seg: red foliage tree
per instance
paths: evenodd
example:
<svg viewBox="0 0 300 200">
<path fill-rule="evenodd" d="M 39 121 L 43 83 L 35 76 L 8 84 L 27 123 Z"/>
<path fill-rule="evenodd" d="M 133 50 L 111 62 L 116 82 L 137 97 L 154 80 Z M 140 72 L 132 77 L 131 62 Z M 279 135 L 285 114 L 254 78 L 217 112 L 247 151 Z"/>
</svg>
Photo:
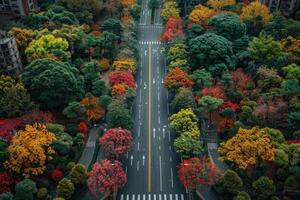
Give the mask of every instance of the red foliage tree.
<svg viewBox="0 0 300 200">
<path fill-rule="evenodd" d="M 45 112 L 41 111 L 34 111 L 27 113 L 20 118 L 21 122 L 21 125 L 24 126 L 28 124 L 41 123 L 41 124 L 54 123 L 55 121 L 55 119 L 52 113 L 48 111 Z"/>
<path fill-rule="evenodd" d="M 132 135 L 130 131 L 126 129 L 117 128 L 113 128 L 108 130 L 107 130 L 103 136 L 99 139 L 99 142 L 105 153 L 108 158 L 118 158 L 122 155 L 123 155 L 127 152 L 128 152 L 132 145 L 132 139 L 133 141 Z"/>
<path fill-rule="evenodd" d="M 177 89 L 181 87 L 188 88 L 192 87 L 194 83 L 192 79 L 183 71 L 179 68 L 177 67 L 172 69 L 171 69 L 167 76 L 165 77 L 164 81 L 164 85 L 169 89 L 174 90 L 172 89 Z"/>
<path fill-rule="evenodd" d="M 181 18 L 178 16 L 174 16 L 170 17 L 165 25 L 164 32 L 161 38 L 162 43 L 163 42 L 167 42 L 173 40 L 174 38 L 183 37 L 183 25 L 182 27 L 183 22 Z"/>
<path fill-rule="evenodd" d="M 190 192 L 194 191 L 197 185 L 211 185 L 215 184 L 218 180 L 220 176 L 220 172 L 216 165 L 215 164 L 211 164 L 207 157 L 197 158 L 199 157 L 194 157 L 183 161 L 178 167 L 178 176 L 179 180 L 189 192 Z"/>
<path fill-rule="evenodd" d="M 225 98 L 225 94 L 223 88 L 220 86 L 217 85 L 215 86 L 205 88 L 204 87 L 201 91 L 202 96 L 211 96 L 216 98 L 223 99 Z"/>
<path fill-rule="evenodd" d="M 218 124 L 218 132 L 220 132 L 220 133 L 225 131 L 227 129 L 233 128 L 234 126 L 234 120 L 230 118 L 222 118 L 220 122 Z"/>
<path fill-rule="evenodd" d="M 89 189 L 95 196 L 99 196 L 99 194 L 103 193 L 106 195 L 113 194 L 111 193 L 115 194 L 117 193 L 119 188 L 124 186 L 127 180 L 126 175 L 122 167 L 122 165 L 119 161 L 115 160 L 114 161 L 105 159 L 107 160 L 102 160 L 101 163 L 95 163 L 92 168 L 92 169 L 89 173 L 89 177 L 87 181 L 87 184 Z"/>
<path fill-rule="evenodd" d="M 57 182 L 61 180 L 62 179 L 64 174 L 63 173 L 60 169 L 56 168 L 52 171 L 51 176 L 52 180 L 53 180 Z"/>
<path fill-rule="evenodd" d="M 136 84 L 133 76 L 131 72 L 125 71 L 114 71 L 109 74 L 109 79 L 110 85 L 121 84 L 125 84 L 130 87 L 132 88 L 136 88 Z"/>
<path fill-rule="evenodd" d="M 10 175 L 6 172 L 1 172 L 0 175 L 0 194 L 8 192 L 11 192 L 11 186 L 13 182 L 13 181 Z"/>
<path fill-rule="evenodd" d="M 0 138 L 1 138 L 6 141 L 9 142 L 11 141 L 13 135 L 13 131 L 17 129 L 20 125 L 21 123 L 19 118 L 10 118 L 12 119 L 8 119 L 0 120 Z"/>
<path fill-rule="evenodd" d="M 80 122 L 77 127 L 77 129 L 79 132 L 84 134 L 85 135 L 86 135 L 88 131 L 88 127 L 86 123 L 84 122 Z"/>
<path fill-rule="evenodd" d="M 232 77 L 233 85 L 235 90 L 239 90 L 240 91 L 245 95 L 249 95 L 249 91 L 247 89 L 247 84 L 251 82 L 252 80 L 250 76 L 243 72 L 244 71 L 240 68 L 231 73 Z"/>
<path fill-rule="evenodd" d="M 230 108 L 231 109 L 235 112 L 240 109 L 240 106 L 237 104 L 230 101 L 225 101 L 220 107 L 222 110 L 226 108 Z"/>
</svg>

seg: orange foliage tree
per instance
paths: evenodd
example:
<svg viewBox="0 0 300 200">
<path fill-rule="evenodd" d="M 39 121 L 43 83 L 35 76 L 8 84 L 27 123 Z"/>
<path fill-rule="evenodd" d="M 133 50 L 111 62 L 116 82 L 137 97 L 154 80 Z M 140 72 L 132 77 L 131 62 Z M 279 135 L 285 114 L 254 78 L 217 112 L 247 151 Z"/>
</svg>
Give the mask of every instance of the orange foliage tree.
<svg viewBox="0 0 300 200">
<path fill-rule="evenodd" d="M 125 94 L 127 90 L 128 86 L 124 84 L 120 83 L 113 85 L 112 90 L 112 94 L 113 96 Z"/>
<path fill-rule="evenodd" d="M 85 106 L 86 110 L 86 114 L 88 121 L 95 121 L 100 119 L 105 116 L 104 115 L 105 113 L 103 108 L 99 105 L 99 101 L 98 97 L 92 96 L 93 95 L 88 95 L 88 96 L 82 99 L 80 103 Z"/>
<path fill-rule="evenodd" d="M 227 6 L 233 5 L 237 2 L 234 0 L 209 0 L 208 3 L 208 5 L 216 10 L 220 10 Z"/>
<path fill-rule="evenodd" d="M 200 4 L 200 5 L 195 6 L 195 7 L 191 13 L 190 12 L 189 18 L 190 22 L 194 23 L 198 23 L 203 25 L 207 25 L 208 20 L 215 14 L 215 11 L 207 7 Z"/>
<path fill-rule="evenodd" d="M 218 86 L 206 87 L 208 88 L 203 88 L 201 91 L 202 96 L 210 96 L 221 99 L 224 99 L 225 95 L 224 91 L 221 87 L 217 85 Z"/>
<path fill-rule="evenodd" d="M 248 89 L 247 91 L 247 86 L 252 80 L 250 76 L 243 72 L 244 71 L 240 68 L 231 73 L 232 77 L 233 85 L 235 88 L 233 89 L 241 91 L 244 95 L 248 95 L 249 93 Z"/>
<path fill-rule="evenodd" d="M 114 61 L 113 65 L 112 66 L 114 70 L 119 70 L 128 71 L 134 74 L 136 71 L 136 62 L 135 60 L 131 58 L 127 58 L 127 59 L 118 60 Z"/>
<path fill-rule="evenodd" d="M 249 166 L 257 164 L 259 160 L 271 161 L 275 161 L 275 149 L 271 143 L 269 136 L 257 127 L 255 127 L 251 129 L 246 129 L 240 128 L 237 134 L 225 142 L 222 142 L 218 150 L 221 155 L 220 158 L 221 161 L 227 160 L 236 164 L 240 169 L 245 169 Z"/>
<path fill-rule="evenodd" d="M 285 52 L 286 51 L 288 53 L 292 60 L 296 62 L 296 63 L 300 63 L 300 38 L 295 38 L 291 36 L 288 36 L 287 38 L 281 41 L 281 45 Z"/>
<path fill-rule="evenodd" d="M 178 67 L 171 69 L 167 76 L 166 76 L 164 80 L 164 84 L 167 88 L 171 90 L 175 90 L 181 87 L 188 88 L 192 87 L 194 83 L 192 79 L 183 71 L 179 68 Z"/>
<path fill-rule="evenodd" d="M 132 5 L 136 3 L 135 0 L 122 0 L 121 3 L 124 8 L 127 8 Z"/>
<path fill-rule="evenodd" d="M 259 18 L 261 18 L 261 22 L 264 24 L 268 23 L 270 20 L 270 12 L 268 8 L 268 7 L 261 3 L 257 1 L 254 1 L 249 4 L 245 6 L 242 8 L 242 12 L 240 16 L 241 19 L 244 20 L 248 20 L 250 21 L 255 20 Z"/>
<path fill-rule="evenodd" d="M 233 128 L 234 126 L 234 120 L 230 118 L 226 118 L 228 117 L 224 118 L 222 118 L 222 119 L 218 124 L 218 132 L 222 132 L 221 133 L 225 131 L 227 129 Z"/>
</svg>

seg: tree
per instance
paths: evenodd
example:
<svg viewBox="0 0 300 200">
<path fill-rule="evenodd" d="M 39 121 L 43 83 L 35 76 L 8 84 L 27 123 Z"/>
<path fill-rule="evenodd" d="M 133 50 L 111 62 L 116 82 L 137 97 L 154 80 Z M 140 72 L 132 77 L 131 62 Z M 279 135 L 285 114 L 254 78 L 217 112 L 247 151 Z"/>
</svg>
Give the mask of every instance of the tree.
<svg viewBox="0 0 300 200">
<path fill-rule="evenodd" d="M 269 134 L 270 140 L 271 138 L 271 143 L 277 148 L 278 148 L 282 145 L 286 143 L 285 137 L 284 136 L 280 130 L 266 127 L 261 130 L 266 133 L 268 136 Z"/>
<path fill-rule="evenodd" d="M 77 127 L 77 129 L 79 132 L 84 134 L 85 136 L 88 132 L 88 127 L 86 123 L 82 121 L 82 122 L 79 123 Z"/>
<path fill-rule="evenodd" d="M 61 38 L 57 38 L 50 34 L 49 34 L 42 36 L 37 40 L 33 40 L 26 49 L 25 51 L 27 58 L 28 61 L 30 62 L 36 59 L 45 58 L 52 58 L 56 60 L 60 60 L 64 61 L 70 58 L 70 52 L 68 52 L 69 45 L 67 41 L 65 39 Z"/>
<path fill-rule="evenodd" d="M 296 112 L 290 112 L 288 116 L 288 126 L 291 131 L 295 131 L 300 129 L 300 111 Z"/>
<path fill-rule="evenodd" d="M 192 90 L 188 88 L 179 88 L 179 89 L 175 96 L 171 102 L 171 106 L 174 111 L 176 112 L 183 108 L 194 108 L 195 106 L 195 99 Z"/>
<path fill-rule="evenodd" d="M 164 22 L 168 21 L 170 17 L 177 16 L 179 16 L 179 9 L 177 7 L 176 2 L 172 1 L 166 1 L 165 3 L 164 1 L 161 12 L 162 19 L 163 17 Z"/>
<path fill-rule="evenodd" d="M 100 29 L 103 33 L 105 31 L 110 32 L 115 34 L 119 37 L 123 36 L 122 35 L 122 31 L 123 33 L 121 22 L 118 20 L 116 19 L 111 18 L 107 19 L 101 24 Z"/>
<path fill-rule="evenodd" d="M 32 200 L 34 199 L 34 195 L 37 191 L 36 183 L 35 182 L 27 178 L 16 184 L 15 189 L 16 192 L 15 197 L 16 200 Z"/>
<path fill-rule="evenodd" d="M 26 125 L 25 130 L 21 130 L 17 132 L 8 148 L 9 156 L 9 160 L 5 162 L 5 167 L 11 171 L 20 174 L 25 177 L 29 177 L 35 175 L 42 174 L 46 168 L 45 165 L 47 160 L 52 160 L 52 155 L 56 153 L 50 145 L 56 139 L 54 134 L 48 131 L 44 125 L 38 124 L 34 125 Z"/>
<path fill-rule="evenodd" d="M 195 83 L 195 85 L 196 89 L 200 89 L 205 87 L 209 87 L 213 85 L 213 78 L 210 72 L 206 72 L 208 71 L 204 69 L 199 69 L 195 70 L 191 76 L 193 80 Z"/>
<path fill-rule="evenodd" d="M 201 95 L 204 96 L 209 96 L 220 99 L 224 99 L 225 98 L 225 94 L 223 88 L 221 86 L 217 85 L 216 86 L 208 87 L 203 88 L 201 91 Z"/>
<path fill-rule="evenodd" d="M 119 161 L 103 160 L 102 159 L 101 163 L 95 163 L 92 168 L 92 169 L 89 174 L 89 179 L 88 177 L 87 183 L 89 190 L 97 197 L 100 193 L 104 193 L 105 195 L 116 194 L 118 191 L 118 189 L 124 186 L 127 180 L 126 175 L 122 167 L 122 165 Z"/>
<path fill-rule="evenodd" d="M 219 170 L 215 164 L 211 164 L 208 159 L 204 157 L 200 158 L 194 157 L 183 161 L 178 167 L 178 178 L 179 180 L 190 193 L 193 192 L 198 185 L 202 185 L 206 186 L 215 184 L 218 181 L 220 173 Z"/>
<path fill-rule="evenodd" d="M 254 193 L 258 200 L 263 200 L 268 199 L 276 192 L 276 188 L 272 180 L 265 176 L 261 176 L 260 178 L 253 182 L 252 186 L 253 188 Z"/>
<path fill-rule="evenodd" d="M 251 199 L 248 193 L 247 193 L 243 191 L 241 193 L 240 191 L 237 195 L 237 196 L 234 197 L 233 200 L 251 200 Z"/>
<path fill-rule="evenodd" d="M 177 153 L 184 159 L 186 159 L 195 156 L 199 156 L 203 150 L 202 145 L 200 141 L 191 137 L 190 137 L 181 136 L 174 140 L 174 147 Z"/>
<path fill-rule="evenodd" d="M 170 70 L 170 71 L 163 81 L 165 86 L 170 90 L 175 90 L 175 91 L 181 87 L 185 88 L 189 88 L 193 86 L 194 83 L 190 77 L 183 71 L 179 68 L 177 67 L 175 68 Z"/>
<path fill-rule="evenodd" d="M 196 6 L 195 6 L 193 10 L 192 11 L 189 16 L 189 20 L 190 22 L 199 24 L 203 25 L 207 25 L 208 20 L 215 14 L 215 11 L 210 9 L 207 7 L 200 4 Z"/>
<path fill-rule="evenodd" d="M 214 33 L 206 33 L 191 40 L 190 41 L 190 52 L 192 57 L 198 65 L 202 66 L 206 66 L 223 63 L 228 67 L 230 67 L 234 66 L 233 59 L 233 54 L 232 45 L 230 41 L 229 41 L 225 38 L 221 36 L 219 36 Z"/>
<path fill-rule="evenodd" d="M 99 63 L 95 62 L 90 62 L 86 64 L 81 68 L 81 72 L 82 71 L 84 77 L 85 89 L 86 92 L 90 92 L 92 91 L 93 83 L 98 80 L 99 80 L 101 75 L 100 74 L 101 67 Z"/>
<path fill-rule="evenodd" d="M 63 113 L 66 117 L 71 118 L 80 118 L 85 112 L 86 114 L 86 109 L 84 105 L 83 106 L 80 102 L 74 101 L 70 101 L 72 102 L 69 102 L 68 106 L 63 109 Z"/>
<path fill-rule="evenodd" d="M 202 33 L 203 35 L 205 31 L 203 27 L 199 24 L 190 24 L 188 29 L 187 32 L 187 41 L 189 41 L 194 38 L 201 35 Z"/>
<path fill-rule="evenodd" d="M 268 64 L 273 61 L 274 61 L 283 55 L 282 49 L 279 42 L 275 41 L 273 37 L 264 33 L 261 33 L 258 38 L 254 38 L 249 44 L 248 51 L 253 59 L 258 63 L 261 64 Z"/>
<path fill-rule="evenodd" d="M 299 66 L 295 64 L 291 64 L 291 65 L 286 66 L 282 68 L 283 71 L 285 75 L 286 80 L 287 79 L 295 79 L 299 81 L 300 83 L 300 66 Z"/>
<path fill-rule="evenodd" d="M 13 194 L 9 192 L 4 193 L 0 194 L 0 199 L 5 200 L 13 200 L 14 198 Z"/>
<path fill-rule="evenodd" d="M 279 87 L 282 81 L 282 79 L 278 74 L 277 70 L 273 69 L 270 69 L 266 67 L 260 67 L 257 72 L 258 72 L 258 79 L 257 83 L 260 88 L 265 92 L 272 88 L 276 88 Z"/>
<path fill-rule="evenodd" d="M 111 128 L 113 129 L 108 129 L 105 133 L 100 139 L 99 137 L 99 142 L 103 148 L 104 152 L 105 153 L 107 158 L 111 158 L 116 159 L 120 157 L 129 151 L 132 145 L 133 140 L 131 132 L 128 130 L 120 128 Z"/>
<path fill-rule="evenodd" d="M 234 0 L 209 0 L 207 4 L 211 7 L 215 9 L 216 10 L 221 10 L 225 7 L 231 6 L 236 4 L 236 1 Z"/>
<path fill-rule="evenodd" d="M 9 173 L 8 173 L 4 171 L 2 172 L 0 172 L 0 194 L 4 193 L 11 192 L 11 187 L 13 183 L 13 180 Z"/>
<path fill-rule="evenodd" d="M 112 101 L 112 102 L 108 107 L 108 111 L 106 117 L 107 122 L 109 126 L 109 127 L 114 128 L 120 127 L 123 128 L 130 130 L 132 128 L 133 124 L 129 111 L 121 102 L 114 100 L 116 101 Z"/>
<path fill-rule="evenodd" d="M 63 172 L 60 170 L 62 169 L 56 168 L 52 171 L 51 176 L 52 180 L 56 182 L 60 181 L 64 176 Z"/>
<path fill-rule="evenodd" d="M 184 34 L 183 33 L 183 23 L 182 19 L 178 16 L 171 16 L 167 21 L 164 27 L 164 31 L 161 37 L 161 41 L 163 42 L 167 42 L 172 41 L 176 39 L 180 39 L 183 38 Z"/>
<path fill-rule="evenodd" d="M 50 108 L 63 108 L 67 103 L 82 97 L 83 91 L 83 78 L 79 74 L 78 70 L 66 63 L 58 62 L 47 58 L 45 59 L 38 59 L 34 61 L 29 65 L 25 67 L 25 71 L 22 76 L 22 80 L 27 88 L 28 88 L 33 98 L 42 104 L 43 107 Z"/>
<path fill-rule="evenodd" d="M 183 132 L 187 132 L 193 129 L 197 129 L 199 132 L 200 134 L 200 130 L 198 128 L 198 119 L 196 115 L 193 112 L 191 108 L 187 108 L 189 109 L 182 109 L 177 113 L 173 114 L 170 118 L 170 127 L 176 130 L 176 132 L 183 133 Z M 195 139 L 197 139 L 196 137 Z"/>
<path fill-rule="evenodd" d="M 273 161 L 275 160 L 275 150 L 271 143 L 269 136 L 263 132 L 260 128 L 255 127 L 251 129 L 246 129 L 240 128 L 236 135 L 226 141 L 221 143 L 218 150 L 221 155 L 220 158 L 221 161 L 227 160 L 236 164 L 240 169 L 246 169 L 248 166 L 257 164 L 258 160 Z"/>
<path fill-rule="evenodd" d="M 208 112 L 210 116 L 210 124 L 211 122 L 211 113 L 219 108 L 219 107 L 224 101 L 221 99 L 216 98 L 209 96 L 203 96 L 198 102 L 198 104 L 199 108 L 205 112 Z"/>
<path fill-rule="evenodd" d="M 176 43 L 170 47 L 170 48 L 167 52 L 167 58 L 169 63 L 170 63 L 168 67 L 169 69 L 171 68 L 178 67 L 183 70 L 186 71 L 187 71 L 189 66 L 188 63 L 187 59 L 188 55 L 186 44 L 178 42 L 180 43 Z"/>
<path fill-rule="evenodd" d="M 282 49 L 289 54 L 290 58 L 295 62 L 299 64 L 300 62 L 300 40 L 299 38 L 295 38 L 291 36 L 286 37 L 288 38 L 282 40 L 281 43 Z"/>
<path fill-rule="evenodd" d="M 87 95 L 86 97 L 81 100 L 80 104 L 82 104 L 86 109 L 86 114 L 88 121 L 95 121 L 99 120 L 104 117 L 105 113 L 104 109 L 100 106 L 99 102 L 99 98 L 91 95 Z"/>
<path fill-rule="evenodd" d="M 95 14 L 99 13 L 103 8 L 103 1 L 95 0 L 66 0 L 66 2 L 67 8 L 71 10 L 72 11 L 83 12 L 81 11 L 86 10 Z"/>
<path fill-rule="evenodd" d="M 29 29 L 16 27 L 12 27 L 8 33 L 9 35 L 13 36 L 16 40 L 18 47 L 21 52 L 24 52 L 27 47 L 32 40 L 33 40 L 34 34 L 33 30 Z"/>
<path fill-rule="evenodd" d="M 80 164 L 76 164 L 71 170 L 70 175 L 69 173 L 70 179 L 74 185 L 80 185 L 85 184 L 88 177 L 86 167 L 84 165 Z"/>
<path fill-rule="evenodd" d="M 228 171 L 227 169 L 220 181 L 223 189 L 224 189 L 224 194 L 230 193 L 228 194 L 234 195 L 238 194 L 243 188 L 243 182 L 241 178 L 239 176 L 235 171 L 229 169 Z"/>
<path fill-rule="evenodd" d="M 109 82 L 112 86 L 116 84 L 123 84 L 127 85 L 127 86 L 132 88 L 136 88 L 136 84 L 133 76 L 131 72 L 123 71 L 111 71 L 109 75 Z"/>
<path fill-rule="evenodd" d="M 96 80 L 92 82 L 92 89 L 91 93 L 95 96 L 99 97 L 103 95 L 106 95 L 108 93 L 108 89 L 104 80 L 100 79 L 98 80 Z"/>
<path fill-rule="evenodd" d="M 234 90 L 237 90 L 241 92 L 245 95 L 248 95 L 247 85 L 252 81 L 251 77 L 247 74 L 240 68 L 238 68 L 238 69 L 232 72 L 231 71 L 232 80 L 234 88 Z"/>
<path fill-rule="evenodd" d="M 137 65 L 135 60 L 131 58 L 124 58 L 126 59 L 121 59 L 115 60 L 113 64 L 112 63 L 112 68 L 115 70 L 128 71 L 132 73 L 133 74 L 135 74 L 137 66 Z"/>
<path fill-rule="evenodd" d="M 260 23 L 267 24 L 270 20 L 270 12 L 267 6 L 257 1 L 254 1 L 249 4 L 245 6 L 242 8 L 241 19 L 245 21 L 245 20 L 252 21 L 259 20 Z"/>
<path fill-rule="evenodd" d="M 238 39 L 242 37 L 246 34 L 246 26 L 240 19 L 238 15 L 230 13 L 222 13 L 217 15 L 216 15 L 211 18 L 208 23 L 208 25 L 212 27 L 213 32 L 217 33 L 216 34 L 224 37 L 230 41 L 233 41 Z"/>
<path fill-rule="evenodd" d="M 73 185 L 72 181 L 66 178 L 64 178 L 58 183 L 57 187 L 56 196 L 59 198 L 63 198 L 67 200 L 72 198 L 72 196 L 75 190 L 74 183 Z"/>
</svg>

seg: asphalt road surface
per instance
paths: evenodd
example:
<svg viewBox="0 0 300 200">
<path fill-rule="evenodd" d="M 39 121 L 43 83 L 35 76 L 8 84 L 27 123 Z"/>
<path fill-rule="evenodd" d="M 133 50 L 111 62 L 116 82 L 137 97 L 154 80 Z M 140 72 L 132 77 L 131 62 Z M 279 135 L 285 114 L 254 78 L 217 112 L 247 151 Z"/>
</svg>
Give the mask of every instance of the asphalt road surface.
<svg viewBox="0 0 300 200">
<path fill-rule="evenodd" d="M 117 200 L 186 200 L 186 191 L 177 178 L 177 166 L 179 163 L 179 159 L 176 154 L 173 147 L 173 141 L 175 136 L 168 127 L 168 117 L 170 113 L 168 103 L 168 93 L 166 89 L 163 85 L 163 79 L 166 74 L 166 63 L 165 56 L 160 39 L 163 30 L 162 21 L 160 15 L 160 9 L 156 10 L 153 24 L 151 24 L 151 13 L 147 1 L 143 0 L 138 31 L 140 61 L 138 71 L 136 75 L 137 85 L 137 96 L 133 108 L 134 130 L 133 128 L 134 142 L 132 150 L 127 154 L 123 160 L 124 166 L 127 176 L 127 182 L 123 189 L 118 192 Z"/>
</svg>

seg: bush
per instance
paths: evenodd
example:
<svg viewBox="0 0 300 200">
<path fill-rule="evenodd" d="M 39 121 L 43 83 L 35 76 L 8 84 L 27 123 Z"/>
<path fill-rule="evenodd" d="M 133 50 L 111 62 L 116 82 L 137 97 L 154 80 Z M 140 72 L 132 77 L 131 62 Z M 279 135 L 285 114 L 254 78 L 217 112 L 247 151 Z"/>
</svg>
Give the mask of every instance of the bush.
<svg viewBox="0 0 300 200">
<path fill-rule="evenodd" d="M 238 195 L 233 198 L 233 200 L 251 200 L 251 199 L 248 193 L 244 192 L 239 192 Z"/>
<path fill-rule="evenodd" d="M 57 187 L 57 197 L 59 197 L 63 198 L 67 200 L 67 199 L 71 199 L 72 196 L 74 192 L 74 184 L 71 182 L 72 181 L 66 178 L 63 178 L 59 183 Z"/>
<path fill-rule="evenodd" d="M 268 199 L 275 193 L 276 189 L 272 180 L 265 176 L 263 176 L 258 179 L 259 180 L 254 181 L 252 185 L 253 189 L 253 191 L 258 200 L 263 200 Z"/>
<path fill-rule="evenodd" d="M 49 197 L 48 194 L 48 190 L 45 188 L 40 188 L 37 193 L 37 198 L 41 200 L 44 200 L 48 198 Z"/>
<path fill-rule="evenodd" d="M 67 164 L 67 168 L 70 172 L 75 165 L 75 162 L 70 162 Z"/>
<path fill-rule="evenodd" d="M 242 180 L 236 172 L 232 170 L 227 170 L 224 175 L 221 181 L 222 187 L 223 185 L 224 192 L 234 194 L 238 194 L 241 189 L 242 191 L 243 186 L 243 182 Z"/>
<path fill-rule="evenodd" d="M 71 180 L 74 185 L 84 184 L 86 181 L 88 177 L 87 175 L 87 171 L 84 165 L 80 164 L 76 164 L 72 169 L 70 173 L 70 175 L 69 175 Z"/>
<path fill-rule="evenodd" d="M 24 180 L 16 184 L 15 189 L 16 194 L 15 195 L 15 199 L 18 200 L 32 200 L 34 199 L 34 195 L 37 191 L 36 183 L 33 181 L 29 179 L 24 179 Z"/>
<path fill-rule="evenodd" d="M 0 199 L 3 200 L 13 200 L 13 195 L 9 192 L 5 193 L 0 194 Z"/>
<path fill-rule="evenodd" d="M 59 169 L 57 168 L 53 170 L 51 174 L 52 181 L 53 180 L 57 182 L 60 181 L 63 177 L 63 172 Z"/>
</svg>

